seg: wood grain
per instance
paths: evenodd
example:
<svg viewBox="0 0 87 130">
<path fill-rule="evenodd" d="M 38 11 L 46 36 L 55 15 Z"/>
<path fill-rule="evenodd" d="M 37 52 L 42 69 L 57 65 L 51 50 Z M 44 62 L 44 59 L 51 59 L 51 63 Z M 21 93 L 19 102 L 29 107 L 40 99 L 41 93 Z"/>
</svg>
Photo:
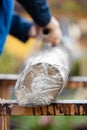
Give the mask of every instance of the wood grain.
<svg viewBox="0 0 87 130">
<path fill-rule="evenodd" d="M 0 103 L 0 116 L 9 116 L 14 115 L 19 116 L 23 115 L 21 116 L 26 115 L 26 116 L 37 115 L 53 115 L 60 116 L 69 115 L 67 116 L 72 115 L 70 116 L 76 115 L 74 116 L 81 115 L 79 116 L 87 115 L 87 100 L 58 100 L 51 104 L 47 106 L 39 106 L 31 107 L 33 106 L 27 107 L 23 107 L 18 105 L 16 100 L 6 100 L 5 103 L 1 104 L 3 103 Z"/>
</svg>

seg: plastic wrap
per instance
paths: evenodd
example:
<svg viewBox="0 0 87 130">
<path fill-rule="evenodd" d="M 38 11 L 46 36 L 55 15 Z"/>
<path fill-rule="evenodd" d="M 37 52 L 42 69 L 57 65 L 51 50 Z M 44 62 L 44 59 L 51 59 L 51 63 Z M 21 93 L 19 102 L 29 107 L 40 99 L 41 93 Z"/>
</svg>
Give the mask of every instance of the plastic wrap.
<svg viewBox="0 0 87 130">
<path fill-rule="evenodd" d="M 26 106 L 27 106 L 46 105 L 52 103 L 56 98 L 59 93 L 60 95 L 60 93 L 65 85 L 65 84 L 67 80 L 70 69 L 71 60 L 70 59 L 70 54 L 65 47 L 61 44 L 60 46 L 56 47 L 48 47 L 44 50 L 39 53 L 39 54 L 34 56 L 28 60 L 25 68 L 19 77 L 15 87 L 15 94 L 17 98 L 19 105 Z"/>
</svg>

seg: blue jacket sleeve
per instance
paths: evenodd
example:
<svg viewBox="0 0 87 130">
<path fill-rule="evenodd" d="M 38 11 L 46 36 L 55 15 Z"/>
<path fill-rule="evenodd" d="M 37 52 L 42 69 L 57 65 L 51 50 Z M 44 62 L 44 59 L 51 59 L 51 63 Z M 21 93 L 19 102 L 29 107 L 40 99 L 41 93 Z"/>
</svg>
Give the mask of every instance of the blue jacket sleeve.
<svg viewBox="0 0 87 130">
<path fill-rule="evenodd" d="M 11 20 L 12 20 L 13 9 L 14 7 L 13 0 L 0 0 L 0 55 L 2 53 L 6 39 L 10 29 Z"/>
<path fill-rule="evenodd" d="M 17 0 L 26 10 L 31 16 L 36 24 L 42 27 L 48 24 L 51 18 L 51 15 L 48 4 L 47 4 L 46 0 Z"/>
<path fill-rule="evenodd" d="M 11 27 L 10 32 L 10 34 L 21 40 L 21 41 L 26 42 L 27 41 L 29 37 L 28 32 L 33 24 L 33 22 L 31 22 L 28 20 L 27 20 L 23 17 L 15 13 L 13 15 Z"/>
</svg>

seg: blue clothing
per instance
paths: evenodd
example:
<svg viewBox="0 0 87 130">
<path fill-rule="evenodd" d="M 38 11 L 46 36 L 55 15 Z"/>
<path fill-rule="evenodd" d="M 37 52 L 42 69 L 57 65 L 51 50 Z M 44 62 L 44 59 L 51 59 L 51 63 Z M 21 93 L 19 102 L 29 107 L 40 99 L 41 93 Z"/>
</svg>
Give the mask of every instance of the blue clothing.
<svg viewBox="0 0 87 130">
<path fill-rule="evenodd" d="M 20 18 L 17 16 L 13 16 L 14 22 L 12 19 L 13 8 L 13 0 L 2 0 L 0 3 L 0 53 L 1 55 L 4 46 L 7 35 L 9 33 L 10 27 L 10 26 L 14 28 L 12 29 L 11 27 L 11 34 L 15 36 L 24 41 L 26 41 L 26 40 L 28 37 L 25 38 L 24 35 L 24 33 L 26 34 L 31 25 L 31 23 L 29 23 L 26 21 L 24 21 L 24 19 L 20 17 Z M 49 10 L 49 7 L 46 1 L 44 0 L 18 0 L 18 1 L 26 10 L 31 16 L 36 24 L 42 27 L 48 24 L 50 20 L 51 16 L 51 14 Z M 17 28 L 16 30 L 15 27 L 15 25 L 17 25 L 19 26 L 16 26 Z M 11 23 L 11 19 L 12 21 L 12 25 Z M 19 28 L 19 32 L 18 30 Z M 15 32 L 13 31 L 15 30 Z M 23 31 L 24 29 L 24 32 Z"/>
<path fill-rule="evenodd" d="M 13 0 L 1 0 L 0 3 L 0 55 L 2 53 L 5 41 L 7 36 L 9 32 L 11 22 L 13 10 Z"/>
<path fill-rule="evenodd" d="M 42 26 L 44 26 L 48 24 L 51 18 L 51 14 L 49 10 L 49 7 L 46 1 L 47 0 L 17 0 L 26 10 L 31 16 L 37 25 Z"/>
<path fill-rule="evenodd" d="M 19 39 L 24 42 L 26 42 L 27 41 L 29 37 L 28 33 L 30 29 L 33 24 L 33 22 L 29 21 L 23 17 L 15 13 L 14 13 L 12 18 L 12 22 L 11 26 L 10 31 L 9 33 L 15 37 Z"/>
</svg>

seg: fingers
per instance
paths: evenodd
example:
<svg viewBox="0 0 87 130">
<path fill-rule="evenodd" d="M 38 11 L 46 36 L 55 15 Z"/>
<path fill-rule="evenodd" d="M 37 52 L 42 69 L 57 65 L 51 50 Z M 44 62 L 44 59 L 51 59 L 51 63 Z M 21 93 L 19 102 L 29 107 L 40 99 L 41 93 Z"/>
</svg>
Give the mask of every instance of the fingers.
<svg viewBox="0 0 87 130">
<path fill-rule="evenodd" d="M 59 28 L 59 24 L 57 20 L 53 17 L 49 24 L 45 27 L 46 30 L 46 28 L 50 30 L 48 33 L 49 34 L 43 34 L 43 37 L 44 41 L 51 42 L 53 46 L 57 46 L 60 42 L 62 36 L 60 26 Z"/>
<path fill-rule="evenodd" d="M 34 24 L 34 26 L 33 24 L 29 30 L 28 35 L 30 37 L 31 37 L 35 38 L 39 36 L 40 35 L 42 30 L 41 27 L 37 26 Z"/>
<path fill-rule="evenodd" d="M 29 38 L 30 37 L 31 37 L 35 38 L 37 33 L 36 29 L 34 25 L 33 24 L 28 33 Z"/>
<path fill-rule="evenodd" d="M 45 42 L 49 42 L 52 43 L 53 47 L 54 46 L 60 45 L 59 44 L 61 40 L 61 32 L 58 28 L 57 31 L 55 30 L 51 32 L 47 35 L 45 35 L 44 34 L 43 39 Z"/>
</svg>

